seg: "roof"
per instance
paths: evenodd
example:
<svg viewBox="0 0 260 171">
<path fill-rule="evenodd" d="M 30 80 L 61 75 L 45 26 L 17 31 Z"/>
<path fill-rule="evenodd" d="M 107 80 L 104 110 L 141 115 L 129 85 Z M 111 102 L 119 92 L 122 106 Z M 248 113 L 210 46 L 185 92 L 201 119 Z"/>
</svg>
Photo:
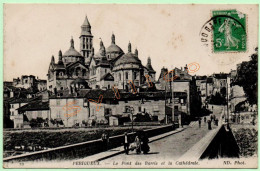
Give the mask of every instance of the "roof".
<svg viewBox="0 0 260 171">
<path fill-rule="evenodd" d="M 88 20 L 88 17 L 86 16 L 85 15 L 85 19 L 82 25 L 83 26 L 91 26 Z"/>
<path fill-rule="evenodd" d="M 155 71 L 152 66 L 151 64 L 147 64 L 146 67 L 147 68 L 149 72 L 154 72 L 155 74 Z"/>
<path fill-rule="evenodd" d="M 100 80 L 110 81 L 114 81 L 114 78 L 112 74 L 110 73 L 105 74 L 104 76 L 102 76 Z"/>
<path fill-rule="evenodd" d="M 76 98 L 74 97 L 81 98 L 82 98 L 91 90 L 87 89 L 80 89 L 76 92 L 78 93 L 70 93 L 69 89 L 67 88 L 63 90 L 58 90 L 56 95 L 54 94 L 53 93 L 50 97 L 50 99 L 55 99 L 70 98 Z"/>
<path fill-rule="evenodd" d="M 107 53 L 120 53 L 118 54 L 123 53 L 124 53 L 122 49 L 117 45 L 112 43 L 106 50 Z"/>
<path fill-rule="evenodd" d="M 76 51 L 74 47 L 70 47 L 69 50 L 68 50 L 64 53 L 63 57 L 82 57 L 82 55 L 77 51 Z"/>
<path fill-rule="evenodd" d="M 45 110 L 49 110 L 49 102 L 47 101 L 48 102 L 43 102 L 40 100 L 36 101 L 34 101 L 27 104 L 17 109 L 19 112 L 22 111 L 32 111 Z"/>
<path fill-rule="evenodd" d="M 221 74 L 213 74 L 213 77 L 217 79 L 227 79 L 228 74 L 224 73 L 219 73 Z"/>
<path fill-rule="evenodd" d="M 126 64 L 134 64 L 141 65 L 141 62 L 139 58 L 135 56 L 136 55 L 130 52 L 126 54 L 125 54 L 116 61 L 114 65 L 115 66 Z"/>
<path fill-rule="evenodd" d="M 65 69 L 65 68 L 64 64 L 53 64 L 53 68 L 56 70 L 61 69 Z"/>
<path fill-rule="evenodd" d="M 40 95 L 39 97 L 33 98 L 16 98 L 11 101 L 10 100 L 10 104 L 19 103 L 29 103 L 29 102 L 41 99 Z"/>
<path fill-rule="evenodd" d="M 207 78 L 207 76 L 196 76 L 196 78 L 194 79 L 199 80 L 206 80 Z"/>
</svg>

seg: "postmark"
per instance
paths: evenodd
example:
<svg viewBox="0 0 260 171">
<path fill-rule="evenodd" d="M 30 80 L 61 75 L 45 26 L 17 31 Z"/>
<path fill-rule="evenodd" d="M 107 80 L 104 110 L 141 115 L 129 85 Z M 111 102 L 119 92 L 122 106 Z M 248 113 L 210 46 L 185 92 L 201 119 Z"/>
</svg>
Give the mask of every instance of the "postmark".
<svg viewBox="0 0 260 171">
<path fill-rule="evenodd" d="M 213 53 L 218 53 L 241 52 L 246 52 L 247 50 L 247 24 L 246 22 L 247 18 L 246 14 L 244 14 L 236 10 L 214 10 L 210 13 L 212 13 L 212 17 L 203 25 L 199 34 L 201 40 L 200 40 L 203 44 L 203 46 L 210 47 L 211 47 Z"/>
</svg>

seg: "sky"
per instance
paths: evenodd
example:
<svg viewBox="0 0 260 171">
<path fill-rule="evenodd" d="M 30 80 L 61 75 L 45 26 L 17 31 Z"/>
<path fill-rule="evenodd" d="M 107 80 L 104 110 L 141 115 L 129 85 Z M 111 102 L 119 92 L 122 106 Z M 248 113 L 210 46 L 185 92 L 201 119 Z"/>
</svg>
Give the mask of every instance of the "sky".
<svg viewBox="0 0 260 171">
<path fill-rule="evenodd" d="M 100 37 L 103 41 L 106 48 L 111 44 L 111 36 L 114 32 L 116 39 L 116 44 L 122 48 L 124 52 L 127 52 L 129 40 L 132 45 L 132 51 L 137 48 L 143 65 L 147 65 L 147 57 L 151 57 L 153 67 L 156 71 L 157 79 L 163 66 L 170 69 L 183 67 L 187 64 L 196 62 L 200 66 L 199 70 L 191 75 L 209 75 L 213 73 L 224 72 L 230 72 L 231 69 L 236 69 L 236 64 L 249 60 L 249 56 L 253 53 L 258 44 L 258 5 L 168 5 L 157 5 L 87 4 L 4 4 L 4 81 L 9 81 L 22 75 L 33 75 L 37 76 L 41 79 L 47 79 L 47 74 L 52 54 L 58 62 L 58 52 L 60 49 L 64 53 L 69 49 L 71 36 L 73 37 L 76 50 L 79 50 L 79 38 L 83 21 L 84 21 L 86 14 L 92 27 L 93 41 L 96 53 L 99 48 Z M 212 10 L 222 10 L 225 9 L 235 9 L 247 15 L 247 51 L 238 53 L 213 53 L 211 47 L 205 47 L 201 41 L 201 37 L 199 34 L 203 25 L 210 19 Z"/>
</svg>

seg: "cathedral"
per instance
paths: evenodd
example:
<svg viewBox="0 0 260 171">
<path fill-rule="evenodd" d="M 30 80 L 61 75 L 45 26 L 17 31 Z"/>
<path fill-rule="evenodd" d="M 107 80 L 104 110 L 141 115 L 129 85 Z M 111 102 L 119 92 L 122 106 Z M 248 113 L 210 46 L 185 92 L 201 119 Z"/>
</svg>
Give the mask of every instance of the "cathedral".
<svg viewBox="0 0 260 171">
<path fill-rule="evenodd" d="M 119 89 L 129 91 L 131 86 L 130 83 L 135 85 L 137 89 L 147 85 L 148 78 L 150 82 L 155 82 L 155 72 L 151 64 L 151 58 L 148 56 L 147 65 L 143 66 L 141 61 L 138 57 L 138 50 L 132 51 L 131 43 L 128 44 L 128 52 L 126 53 L 116 44 L 115 35 L 112 33 L 111 40 L 111 45 L 106 48 L 101 39 L 99 50 L 95 53 L 93 45 L 93 36 L 91 32 L 91 26 L 86 15 L 86 17 L 81 27 L 80 44 L 80 51 L 75 50 L 73 37 L 71 38 L 70 47 L 63 55 L 61 49 L 58 54 L 58 60 L 56 63 L 54 56 L 52 56 L 47 75 L 47 87 L 51 92 L 73 88 L 84 89 L 110 89 L 114 86 Z"/>
</svg>

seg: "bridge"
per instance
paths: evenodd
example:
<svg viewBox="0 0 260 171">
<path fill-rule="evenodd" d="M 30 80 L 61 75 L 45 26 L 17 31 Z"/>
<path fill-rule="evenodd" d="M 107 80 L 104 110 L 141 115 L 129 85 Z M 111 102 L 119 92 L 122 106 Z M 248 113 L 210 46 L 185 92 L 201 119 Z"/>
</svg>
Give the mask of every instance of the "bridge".
<svg viewBox="0 0 260 171">
<path fill-rule="evenodd" d="M 219 126 L 212 124 L 212 130 L 208 130 L 208 125 L 202 120 L 201 127 L 199 127 L 198 121 L 191 122 L 190 125 L 173 130 L 172 126 L 168 125 L 157 128 L 146 130 L 146 134 L 148 135 L 150 141 L 149 144 L 151 150 L 148 155 L 137 155 L 134 151 L 129 153 L 129 155 L 125 155 L 122 144 L 124 136 L 122 135 L 115 136 L 110 138 L 109 149 L 111 149 L 102 153 L 102 144 L 101 140 L 97 140 L 74 144 L 36 152 L 9 157 L 3 159 L 5 164 L 14 166 L 21 162 L 39 161 L 29 165 L 32 166 L 42 165 L 43 161 L 47 167 L 49 162 L 53 168 L 53 162 L 57 162 L 61 163 L 56 167 L 63 167 L 62 163 L 71 163 L 69 164 L 85 161 L 95 161 L 107 164 L 108 166 L 113 164 L 114 161 L 121 162 L 126 161 L 130 162 L 143 161 L 155 161 L 162 160 L 179 161 L 192 160 L 197 161 L 205 159 L 224 158 L 239 158 L 239 149 L 235 139 L 230 128 L 222 121 L 223 107 L 219 106 L 215 106 L 213 113 L 219 118 Z M 129 134 L 133 138 L 135 134 Z M 208 115 L 206 119 L 210 119 Z"/>
</svg>

